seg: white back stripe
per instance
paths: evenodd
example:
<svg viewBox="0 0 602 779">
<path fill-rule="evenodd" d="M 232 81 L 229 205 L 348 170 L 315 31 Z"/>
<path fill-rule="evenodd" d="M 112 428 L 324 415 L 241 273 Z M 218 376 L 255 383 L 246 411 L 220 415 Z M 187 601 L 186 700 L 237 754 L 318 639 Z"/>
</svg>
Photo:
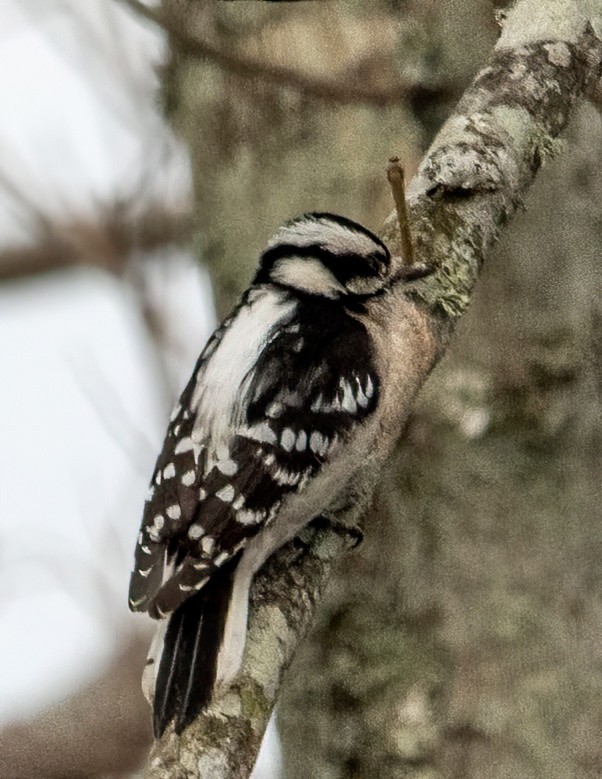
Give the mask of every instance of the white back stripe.
<svg viewBox="0 0 602 779">
<path fill-rule="evenodd" d="M 214 454 L 220 446 L 227 445 L 234 426 L 238 427 L 243 422 L 244 382 L 252 371 L 273 329 L 293 313 L 297 302 L 282 290 L 262 289 L 253 297 L 252 302 L 242 307 L 224 334 L 219 346 L 200 371 L 192 400 L 192 406 L 196 415 L 195 430 L 201 426 L 211 432 L 211 444 Z"/>
</svg>

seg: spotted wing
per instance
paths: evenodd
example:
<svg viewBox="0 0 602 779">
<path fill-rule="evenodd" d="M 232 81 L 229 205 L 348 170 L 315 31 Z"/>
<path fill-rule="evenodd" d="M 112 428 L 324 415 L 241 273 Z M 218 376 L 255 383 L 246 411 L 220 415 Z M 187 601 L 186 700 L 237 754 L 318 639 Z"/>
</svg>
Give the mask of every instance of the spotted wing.
<svg viewBox="0 0 602 779">
<path fill-rule="evenodd" d="M 187 405 L 193 395 L 184 393 L 155 472 L 155 491 L 145 514 L 131 591 L 131 606 L 135 609 L 148 609 L 153 616 L 161 616 L 174 610 L 189 594 L 200 589 L 219 566 L 239 552 L 247 541 L 275 518 L 285 497 L 302 490 L 344 443 L 353 427 L 375 409 L 378 393 L 378 380 L 372 362 L 368 336 L 361 325 L 335 308 L 325 317 L 322 305 L 317 310 L 307 303 L 267 344 L 244 386 L 246 416 L 233 426 L 227 445 L 213 452 L 210 438 L 195 440 L 194 414 Z M 143 546 L 153 552 L 154 546 L 172 557 L 174 567 L 163 584 L 163 569 L 159 575 Z"/>
<path fill-rule="evenodd" d="M 170 540 L 181 533 L 192 521 L 199 503 L 199 485 L 203 470 L 203 445 L 197 440 L 193 440 L 195 417 L 193 410 L 193 398 L 197 385 L 197 379 L 205 364 L 219 344 L 228 325 L 227 320 L 215 331 L 198 360 L 191 378 L 171 414 L 162 450 L 156 463 L 146 497 L 141 525 L 135 551 L 135 561 L 130 583 L 129 602 L 130 608 L 135 611 L 146 611 L 152 597 L 160 587 L 165 576 L 166 550 Z"/>
</svg>

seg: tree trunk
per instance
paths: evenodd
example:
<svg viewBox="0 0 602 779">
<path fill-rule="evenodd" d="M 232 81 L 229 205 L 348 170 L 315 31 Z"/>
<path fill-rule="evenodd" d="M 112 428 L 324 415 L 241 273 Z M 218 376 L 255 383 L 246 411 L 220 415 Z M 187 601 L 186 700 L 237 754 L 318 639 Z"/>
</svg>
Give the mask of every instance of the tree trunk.
<svg viewBox="0 0 602 779">
<path fill-rule="evenodd" d="M 600 607 L 601 511 L 600 454 L 602 450 L 600 337 L 601 239 L 600 226 L 602 129 L 599 116 L 591 108 L 582 110 L 570 133 L 569 153 L 546 169 L 528 199 L 528 208 L 508 230 L 485 271 L 473 303 L 450 350 L 424 390 L 396 461 L 392 462 L 366 526 L 366 541 L 360 553 L 342 560 L 337 581 L 321 611 L 319 624 L 299 651 L 283 689 L 279 716 L 285 751 L 285 779 L 453 778 L 458 779 L 592 779 L 602 772 L 600 650 L 602 615 Z"/>
</svg>

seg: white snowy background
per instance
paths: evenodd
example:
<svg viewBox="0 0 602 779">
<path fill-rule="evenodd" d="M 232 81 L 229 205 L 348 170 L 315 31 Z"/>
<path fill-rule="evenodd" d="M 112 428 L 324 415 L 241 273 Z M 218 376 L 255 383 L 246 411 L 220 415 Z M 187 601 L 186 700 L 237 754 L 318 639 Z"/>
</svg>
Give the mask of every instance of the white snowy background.
<svg viewBox="0 0 602 779">
<path fill-rule="evenodd" d="M 144 619 L 128 613 L 126 599 L 132 551 L 147 483 L 170 410 L 157 365 L 157 354 L 130 285 L 99 269 L 73 269 L 0 284 L 0 727 L 23 720 L 75 691 L 103 671 L 128 633 L 140 629 Z M 93 218 L 99 207 L 119 201 L 183 203 L 191 197 L 186 154 L 166 128 L 157 109 L 155 65 L 161 60 L 164 44 L 158 32 L 143 24 L 113 0 L 0 0 L 0 249 L 34 241 L 37 219 Z M 144 258 L 146 278 L 175 348 L 165 356 L 174 388 L 181 388 L 215 320 L 208 280 L 193 258 L 176 249 L 168 256 Z M 273 736 L 256 771 L 257 779 L 278 777 L 278 746 Z"/>
</svg>

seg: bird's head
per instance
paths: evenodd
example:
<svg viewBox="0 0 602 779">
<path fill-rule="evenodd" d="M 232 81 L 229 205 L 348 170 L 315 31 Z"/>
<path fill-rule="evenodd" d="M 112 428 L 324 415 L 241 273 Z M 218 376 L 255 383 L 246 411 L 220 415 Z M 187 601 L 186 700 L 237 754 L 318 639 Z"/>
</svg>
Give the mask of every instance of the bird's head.
<svg viewBox="0 0 602 779">
<path fill-rule="evenodd" d="M 283 224 L 271 239 L 262 255 L 255 283 L 273 283 L 314 295 L 335 299 L 346 296 L 365 297 L 379 292 L 390 281 L 391 259 L 388 249 L 378 237 L 361 225 L 344 217 L 328 213 L 308 213 Z"/>
</svg>

